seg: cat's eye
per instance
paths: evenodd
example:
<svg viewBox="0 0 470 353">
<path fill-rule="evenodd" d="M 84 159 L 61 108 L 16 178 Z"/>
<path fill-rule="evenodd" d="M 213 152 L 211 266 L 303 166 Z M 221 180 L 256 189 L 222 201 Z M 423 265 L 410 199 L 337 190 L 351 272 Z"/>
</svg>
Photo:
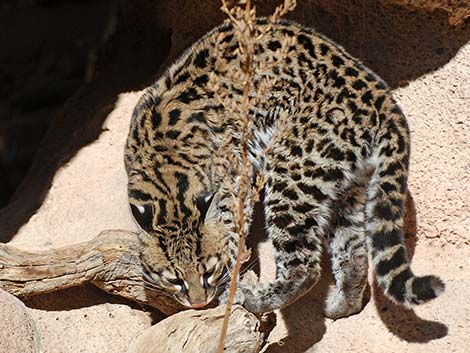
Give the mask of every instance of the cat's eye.
<svg viewBox="0 0 470 353">
<path fill-rule="evenodd" d="M 196 204 L 197 207 L 200 213 L 200 217 L 203 221 L 206 217 L 206 215 L 213 200 L 215 195 L 215 193 L 206 192 L 202 192 L 195 198 Z"/>
<path fill-rule="evenodd" d="M 186 293 L 187 291 L 188 290 L 184 281 L 178 278 L 170 279 L 166 278 L 166 281 L 171 284 L 182 293 Z"/>
<path fill-rule="evenodd" d="M 216 267 L 214 266 L 213 268 L 208 271 L 204 273 L 201 279 L 202 279 L 202 283 L 201 283 L 205 289 L 207 289 L 211 287 L 211 285 L 209 282 L 210 277 L 214 274 Z"/>
</svg>

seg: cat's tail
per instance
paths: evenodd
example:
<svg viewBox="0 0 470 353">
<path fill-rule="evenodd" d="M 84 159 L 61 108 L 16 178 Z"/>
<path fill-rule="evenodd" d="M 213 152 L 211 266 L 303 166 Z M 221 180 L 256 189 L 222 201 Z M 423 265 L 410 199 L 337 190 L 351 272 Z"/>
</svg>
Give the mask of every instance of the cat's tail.
<svg viewBox="0 0 470 353">
<path fill-rule="evenodd" d="M 366 243 L 373 265 L 377 282 L 387 296 L 394 301 L 408 307 L 426 302 L 436 297 L 444 291 L 444 284 L 438 277 L 431 275 L 421 277 L 415 276 L 411 270 L 403 239 L 403 221 L 404 205 L 406 197 L 409 154 L 409 134 L 406 121 L 399 108 L 395 106 L 383 120 L 369 162 L 374 167 L 367 192 L 366 217 Z"/>
</svg>

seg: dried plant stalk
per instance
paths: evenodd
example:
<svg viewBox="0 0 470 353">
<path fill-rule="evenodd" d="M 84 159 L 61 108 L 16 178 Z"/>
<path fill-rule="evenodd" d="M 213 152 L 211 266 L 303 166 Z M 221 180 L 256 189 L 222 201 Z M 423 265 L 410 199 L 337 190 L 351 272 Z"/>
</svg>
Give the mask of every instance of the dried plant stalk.
<svg viewBox="0 0 470 353">
<path fill-rule="evenodd" d="M 231 82 L 233 86 L 237 86 L 241 83 L 243 87 L 243 94 L 240 102 L 226 99 L 229 95 L 222 87 L 221 78 L 214 75 L 212 76 L 213 86 L 218 100 L 232 116 L 236 134 L 240 136 L 238 148 L 240 155 L 236 157 L 230 149 L 230 144 L 233 140 L 231 135 L 226 137 L 226 146 L 220 150 L 224 153 L 220 158 L 230 161 L 238 159 L 240 163 L 229 163 L 233 165 L 241 165 L 241 170 L 235 170 L 238 179 L 237 192 L 231 191 L 234 201 L 233 213 L 237 221 L 237 231 L 239 236 L 236 261 L 232 272 L 228 298 L 217 352 L 223 353 L 225 340 L 232 306 L 237 286 L 237 282 L 244 256 L 246 232 L 245 225 L 245 205 L 248 201 L 250 208 L 258 198 L 263 185 L 262 178 L 259 174 L 254 186 L 250 183 L 252 166 L 248 157 L 248 144 L 251 136 L 250 132 L 252 121 L 250 117 L 250 110 L 267 92 L 272 82 L 260 82 L 257 88 L 253 87 L 253 80 L 258 69 L 267 69 L 269 65 L 273 65 L 279 61 L 272 57 L 272 62 L 265 61 L 261 63 L 255 56 L 255 51 L 260 40 L 270 29 L 269 25 L 262 30 L 256 27 L 256 8 L 252 6 L 250 0 L 239 1 L 239 5 L 245 4 L 244 8 L 237 6 L 229 9 L 226 0 L 222 0 L 222 10 L 227 16 L 232 25 L 239 44 L 239 53 L 242 57 L 242 72 L 230 69 L 223 58 L 223 47 L 218 47 L 216 51 L 216 67 L 219 73 Z M 274 13 L 270 18 L 270 23 L 276 22 L 288 12 L 293 10 L 296 5 L 296 0 L 286 0 L 275 9 Z M 283 45 L 281 49 L 285 49 L 288 45 Z M 281 57 L 285 58 L 285 52 Z M 250 95 L 255 90 L 255 94 Z"/>
<path fill-rule="evenodd" d="M 245 33 L 248 37 L 245 41 L 240 41 L 241 50 L 245 53 L 244 68 L 245 80 L 243 90 L 243 97 L 241 105 L 242 124 L 241 135 L 241 166 L 242 166 L 238 204 L 238 230 L 239 236 L 237 258 L 231 277 L 229 293 L 221 331 L 218 349 L 218 353 L 223 353 L 228 324 L 232 308 L 233 301 L 237 286 L 237 281 L 240 270 L 244 247 L 245 239 L 245 221 L 244 206 L 246 201 L 248 180 L 249 174 L 248 167 L 248 136 L 249 114 L 249 94 L 251 86 L 251 81 L 253 73 L 252 64 L 252 58 L 254 51 L 253 43 L 250 39 L 252 33 L 249 29 L 249 24 L 253 25 L 253 20 L 251 17 L 251 4 L 250 0 L 246 1 L 244 17 L 236 18 L 233 14 L 235 11 L 229 10 L 225 0 L 222 0 L 223 5 L 222 9 L 229 17 L 236 29 L 237 24 L 244 19 L 246 24 Z M 240 15 L 238 12 L 235 16 Z"/>
</svg>

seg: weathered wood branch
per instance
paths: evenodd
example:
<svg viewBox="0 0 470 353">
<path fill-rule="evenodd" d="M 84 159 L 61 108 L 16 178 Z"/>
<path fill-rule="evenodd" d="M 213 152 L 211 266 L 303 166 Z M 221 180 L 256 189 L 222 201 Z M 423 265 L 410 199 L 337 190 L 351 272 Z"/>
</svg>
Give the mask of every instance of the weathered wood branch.
<svg viewBox="0 0 470 353">
<path fill-rule="evenodd" d="M 202 310 L 189 310 L 176 314 L 147 329 L 131 343 L 127 353 L 148 353 L 159 352 L 178 353 L 182 352 L 189 353 L 212 353 L 216 352 L 224 315 L 224 307 L 220 306 L 214 309 Z M 275 325 L 275 313 L 270 313 L 259 320 L 254 314 L 250 313 L 240 306 L 234 306 L 230 315 L 230 321 L 224 347 L 224 353 L 254 353 L 259 351 L 265 343 L 266 338 Z"/>
<path fill-rule="evenodd" d="M 39 253 L 26 252 L 5 244 L 0 244 L 0 288 L 20 298 L 51 292 L 90 282 L 107 292 L 155 307 L 167 315 L 181 311 L 183 307 L 166 295 L 152 290 L 147 290 L 142 275 L 142 266 L 140 258 L 140 234 L 119 230 L 110 230 L 101 232 L 96 238 L 89 241 Z M 129 353 L 144 353 L 158 345 L 168 352 L 179 352 L 183 351 L 194 352 L 211 352 L 216 350 L 224 310 L 223 306 L 218 308 L 198 311 L 190 310 L 168 318 L 145 331 L 129 348 Z M 239 353 L 244 352 L 257 352 L 264 343 L 267 336 L 274 326 L 273 316 L 269 316 L 261 321 L 242 307 L 236 307 L 232 312 L 225 352 Z"/>
<path fill-rule="evenodd" d="M 0 244 L 0 288 L 20 298 L 42 294 L 80 285 L 86 282 L 90 282 L 109 293 L 121 296 L 154 307 L 168 315 L 173 314 L 184 308 L 169 297 L 156 291 L 146 289 L 142 274 L 142 267 L 140 257 L 140 243 L 139 234 L 127 231 L 117 230 L 109 230 L 101 233 L 90 241 L 44 252 L 38 253 L 26 252 L 5 244 Z"/>
</svg>

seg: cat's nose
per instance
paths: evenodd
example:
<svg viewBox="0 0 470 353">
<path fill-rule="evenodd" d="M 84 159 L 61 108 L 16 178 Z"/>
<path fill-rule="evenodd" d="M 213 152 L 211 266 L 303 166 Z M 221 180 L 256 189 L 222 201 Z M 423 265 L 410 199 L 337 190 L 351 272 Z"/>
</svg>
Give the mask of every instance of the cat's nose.
<svg viewBox="0 0 470 353">
<path fill-rule="evenodd" d="M 191 308 L 198 309 L 203 307 L 208 304 L 206 303 L 208 302 L 203 301 L 205 302 L 191 302 Z"/>
</svg>

